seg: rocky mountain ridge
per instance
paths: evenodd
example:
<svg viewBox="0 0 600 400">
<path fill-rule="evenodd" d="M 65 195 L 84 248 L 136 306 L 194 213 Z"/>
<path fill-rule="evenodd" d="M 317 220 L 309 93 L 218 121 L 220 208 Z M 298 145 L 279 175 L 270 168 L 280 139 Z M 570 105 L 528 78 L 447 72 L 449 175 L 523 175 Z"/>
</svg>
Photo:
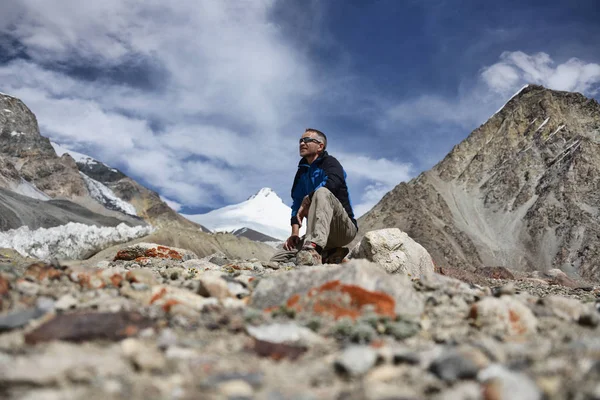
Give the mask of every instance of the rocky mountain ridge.
<svg viewBox="0 0 600 400">
<path fill-rule="evenodd" d="M 567 273 L 598 280 L 598 266 L 600 259 L 599 178 L 600 174 L 600 104 L 577 93 L 555 91 L 529 84 L 518 93 L 500 110 L 459 144 L 438 164 L 409 182 L 400 184 L 358 221 L 362 232 L 385 227 L 399 227 L 429 250 L 438 267 L 450 266 L 470 270 L 485 266 L 504 266 L 524 270 L 545 270 L 559 268 Z"/>
<path fill-rule="evenodd" d="M 0 94 L 0 187 L 14 192 L 41 200 L 56 199 L 67 200 L 101 215 L 95 219 L 99 221 L 104 217 L 116 218 L 129 224 L 140 224 L 144 221 L 156 226 L 178 226 L 203 229 L 201 226 L 186 219 L 178 214 L 162 201 L 157 193 L 146 188 L 119 171 L 90 157 L 67 151 L 56 151 L 49 139 L 40 135 L 36 117 L 21 100 L 8 95 Z M 8 229 L 19 227 L 10 225 L 4 221 Z M 41 226 L 48 227 L 51 225 L 42 223 Z M 13 206 L 12 211 L 18 213 Z"/>
</svg>

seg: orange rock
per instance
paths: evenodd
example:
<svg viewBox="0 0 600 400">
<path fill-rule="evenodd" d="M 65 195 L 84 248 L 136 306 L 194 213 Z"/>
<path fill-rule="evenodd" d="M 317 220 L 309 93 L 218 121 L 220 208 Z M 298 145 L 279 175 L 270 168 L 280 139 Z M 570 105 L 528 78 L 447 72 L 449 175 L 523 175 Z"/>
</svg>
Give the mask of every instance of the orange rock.
<svg viewBox="0 0 600 400">
<path fill-rule="evenodd" d="M 325 283 L 319 287 L 310 289 L 304 297 L 297 294 L 290 297 L 286 303 L 286 306 L 298 312 L 309 310 L 316 314 L 323 315 L 327 315 L 337 319 L 344 317 L 355 319 L 361 316 L 365 307 L 369 306 L 376 314 L 393 318 L 395 317 L 395 300 L 386 293 L 367 290 L 359 286 L 353 285 L 343 284 L 338 280 L 334 280 Z"/>
</svg>

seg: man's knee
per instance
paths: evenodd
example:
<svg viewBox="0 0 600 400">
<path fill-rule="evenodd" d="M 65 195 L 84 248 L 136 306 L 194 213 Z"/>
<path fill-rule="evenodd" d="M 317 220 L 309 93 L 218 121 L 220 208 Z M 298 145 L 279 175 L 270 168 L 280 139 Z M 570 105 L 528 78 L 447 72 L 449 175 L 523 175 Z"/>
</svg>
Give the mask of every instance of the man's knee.
<svg viewBox="0 0 600 400">
<path fill-rule="evenodd" d="M 315 198 L 326 198 L 332 195 L 331 191 L 325 187 L 319 187 L 315 192 L 312 199 L 314 202 Z"/>
</svg>

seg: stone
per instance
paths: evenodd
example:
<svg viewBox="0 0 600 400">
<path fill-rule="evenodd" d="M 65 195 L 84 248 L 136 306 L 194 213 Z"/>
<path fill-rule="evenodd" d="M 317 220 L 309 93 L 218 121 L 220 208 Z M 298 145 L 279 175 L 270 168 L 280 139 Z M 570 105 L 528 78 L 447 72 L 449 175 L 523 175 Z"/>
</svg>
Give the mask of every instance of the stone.
<svg viewBox="0 0 600 400">
<path fill-rule="evenodd" d="M 220 274 L 216 273 L 212 274 L 208 272 L 204 272 L 199 278 L 200 284 L 198 288 L 198 294 L 204 297 L 212 297 L 216 298 L 220 300 L 233 296 L 229 290 L 228 283 L 225 279 L 221 278 Z"/>
<path fill-rule="evenodd" d="M 254 391 L 251 385 L 246 382 L 242 380 L 230 380 L 223 383 L 219 385 L 218 389 L 220 393 L 228 399 L 250 399 L 253 397 Z"/>
<path fill-rule="evenodd" d="M 508 336 L 534 334 L 537 330 L 537 319 L 529 308 L 517 300 L 510 296 L 503 296 L 499 298 L 487 297 L 479 301 L 471 306 L 469 317 L 473 319 L 475 324 L 480 327 L 482 331 L 494 335 Z"/>
<path fill-rule="evenodd" d="M 481 367 L 472 358 L 465 355 L 458 351 L 451 351 L 438 358 L 430 365 L 429 370 L 439 378 L 447 382 L 453 382 L 461 380 L 475 379 Z"/>
<path fill-rule="evenodd" d="M 203 310 L 205 307 L 218 304 L 218 300 L 214 298 L 206 298 L 196 294 L 188 290 L 166 285 L 157 285 L 152 288 L 152 295 L 149 304 L 162 307 L 164 311 L 169 312 L 172 307 L 181 305 L 192 309 L 192 310 L 199 311 Z"/>
<path fill-rule="evenodd" d="M 483 400 L 481 389 L 480 385 L 475 382 L 462 382 L 455 385 L 451 388 L 444 391 L 438 394 L 433 397 L 434 400 Z M 496 400 L 491 398 L 485 400 Z"/>
<path fill-rule="evenodd" d="M 513 281 L 508 283 L 502 286 L 495 288 L 492 290 L 492 294 L 496 297 L 500 297 L 504 295 L 514 295 L 516 291 L 516 287 Z"/>
<path fill-rule="evenodd" d="M 271 358 L 276 361 L 284 359 L 296 360 L 309 349 L 305 346 L 287 344 L 285 343 L 277 343 L 256 339 L 255 338 L 253 349 L 258 356 Z"/>
<path fill-rule="evenodd" d="M 339 282 L 338 288 L 344 285 L 355 287 L 368 292 L 377 292 L 387 305 L 390 299 L 393 301 L 392 309 L 395 314 L 405 316 L 409 318 L 418 318 L 422 313 L 424 306 L 422 297 L 416 291 L 408 278 L 399 275 L 389 276 L 382 267 L 364 260 L 352 260 L 341 266 L 333 266 L 313 267 L 309 269 L 282 272 L 264 277 L 256 286 L 251 296 L 250 305 L 256 308 L 266 309 L 285 305 L 288 301 L 305 296 L 312 290 L 314 291 L 326 284 L 337 285 L 331 282 Z"/>
<path fill-rule="evenodd" d="M 581 315 L 587 312 L 588 308 L 578 300 L 555 295 L 551 295 L 541 299 L 541 303 L 555 315 L 556 317 L 571 321 L 577 321 Z"/>
<path fill-rule="evenodd" d="M 442 275 L 437 273 L 433 273 L 422 277 L 420 281 L 424 288 L 431 290 L 435 290 L 451 296 L 459 295 L 470 296 L 468 297 L 478 298 L 486 296 L 490 294 L 489 289 L 466 283 L 457 279 L 447 276 Z"/>
<path fill-rule="evenodd" d="M 56 301 L 55 306 L 56 309 L 62 311 L 70 309 L 75 307 L 78 303 L 77 299 L 76 299 L 70 294 L 66 294 L 61 297 Z"/>
<path fill-rule="evenodd" d="M 185 261 L 199 258 L 196 254 L 191 251 L 184 249 L 160 245 L 155 243 L 139 243 L 119 250 L 115 256 L 114 261 L 121 260 L 129 261 L 132 260 L 137 260 L 141 258 L 156 258 L 176 260 Z"/>
<path fill-rule="evenodd" d="M 40 289 L 40 285 L 32 282 L 27 281 L 23 279 L 18 279 L 15 285 L 15 289 L 21 293 L 25 295 L 31 296 L 35 296 L 39 293 Z"/>
<path fill-rule="evenodd" d="M 525 400 L 542 400 L 542 393 L 533 381 L 528 377 L 521 373 L 511 371 L 498 364 L 494 364 L 479 372 L 478 376 L 478 380 L 483 383 L 483 391 L 485 399 L 502 400 L 510 400 L 514 399 Z"/>
<path fill-rule="evenodd" d="M 338 373 L 352 377 L 364 375 L 377 363 L 377 354 L 371 347 L 362 345 L 354 345 L 345 349 L 339 357 L 338 356 L 334 363 L 334 368 Z"/>
<path fill-rule="evenodd" d="M 367 232 L 359 244 L 357 244 L 350 254 L 350 258 L 364 258 L 383 266 L 388 273 L 408 275 L 412 277 L 419 277 L 430 274 L 434 272 L 434 265 L 431 257 L 426 249 L 412 239 L 404 232 L 397 228 L 390 228 Z"/>
<path fill-rule="evenodd" d="M 201 271 L 215 270 L 216 271 L 220 270 L 220 264 L 213 263 L 204 259 L 192 259 L 182 262 L 181 266 L 187 269 L 197 269 Z M 224 265 L 229 262 L 224 262 L 223 266 Z"/>
<path fill-rule="evenodd" d="M 137 369 L 150 372 L 157 372 L 163 370 L 166 365 L 166 361 L 164 355 L 153 345 L 134 338 L 127 338 L 121 342 L 121 347 L 125 356 L 132 362 Z"/>
<path fill-rule="evenodd" d="M 14 311 L 8 314 L 0 315 L 0 332 L 6 331 L 22 327 L 26 325 L 30 321 L 38 318 L 46 314 L 47 310 L 42 309 L 37 307 L 35 308 L 26 309 L 24 310 Z"/>
<path fill-rule="evenodd" d="M 153 326 L 152 321 L 138 313 L 134 312 L 102 313 L 94 313 L 80 312 L 78 313 L 58 315 L 38 327 L 24 336 L 27 344 L 34 344 L 56 340 L 79 342 L 98 339 L 109 340 L 118 340 L 137 335 L 140 330 Z"/>
<path fill-rule="evenodd" d="M 75 345 L 63 342 L 52 342 L 35 353 L 12 357 L 8 363 L 0 363 L 0 386 L 12 384 L 47 385 L 58 385 L 64 383 L 74 371 L 87 371 L 89 375 L 83 379 L 99 379 L 103 377 L 114 377 L 118 378 L 129 375 L 133 371 L 122 357 L 117 345 Z"/>
<path fill-rule="evenodd" d="M 140 283 L 145 284 L 148 286 L 153 286 L 159 283 L 152 272 L 152 271 L 145 269 L 133 269 L 126 272 L 126 277 L 127 281 L 134 283 Z"/>
<path fill-rule="evenodd" d="M 28 266 L 23 275 L 30 278 L 38 281 L 51 280 L 55 280 L 60 278 L 64 274 L 60 270 L 55 268 L 52 264 L 39 263 L 35 263 Z"/>
<path fill-rule="evenodd" d="M 514 280 L 515 278 L 514 274 L 507 268 L 502 266 L 488 266 L 484 267 L 476 268 L 476 273 L 483 276 L 488 278 L 495 279 Z"/>
<path fill-rule="evenodd" d="M 256 339 L 276 343 L 283 343 L 291 345 L 308 346 L 324 343 L 325 339 L 306 327 L 300 326 L 294 323 L 273 323 L 273 324 L 254 326 L 247 326 L 246 329 L 249 335 Z"/>
<path fill-rule="evenodd" d="M 600 325 L 600 315 L 598 315 L 598 312 L 592 311 L 593 312 L 588 312 L 581 314 L 578 320 L 578 323 L 583 326 L 594 328 Z"/>
</svg>

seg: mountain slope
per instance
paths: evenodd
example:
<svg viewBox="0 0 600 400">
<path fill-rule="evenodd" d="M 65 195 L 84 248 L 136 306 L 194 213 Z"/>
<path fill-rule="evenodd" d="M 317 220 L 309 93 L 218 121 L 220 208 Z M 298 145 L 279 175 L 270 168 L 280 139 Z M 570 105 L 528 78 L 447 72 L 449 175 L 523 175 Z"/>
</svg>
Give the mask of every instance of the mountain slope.
<svg viewBox="0 0 600 400">
<path fill-rule="evenodd" d="M 145 221 L 157 226 L 180 226 L 198 229 L 202 227 L 182 217 L 164 203 L 157 193 L 146 188 L 119 171 L 88 156 L 62 148 L 40 135 L 36 117 L 21 100 L 8 95 L 0 94 L 0 187 L 15 193 L 41 200 L 58 199 L 72 202 L 103 216 L 115 218 L 132 225 Z M 11 202 L 12 212 L 18 211 Z M 18 215 L 10 221 L 20 221 Z M 22 221 L 29 221 L 24 214 Z M 9 205 L 0 203 L 0 206 L 8 207 Z M 73 211 L 80 208 L 72 206 Z"/>
<path fill-rule="evenodd" d="M 241 203 L 224 207 L 205 214 L 189 215 L 183 215 L 188 219 L 202 224 L 215 231 L 230 232 L 239 230 L 243 228 L 249 228 L 263 234 L 280 240 L 284 240 L 290 235 L 291 229 L 290 224 L 291 208 L 285 204 L 277 194 L 269 188 L 263 188 L 258 192 L 247 200 Z"/>
<path fill-rule="evenodd" d="M 362 231 L 393 226 L 401 228 L 427 248 L 439 266 L 452 266 L 470 269 L 481 266 L 500 265 L 523 269 L 543 269 L 558 268 L 590 278 L 597 278 L 600 255 L 599 183 L 600 171 L 600 104 L 580 94 L 548 90 L 540 86 L 526 86 L 500 110 L 459 144 L 435 167 L 407 183 L 401 183 L 384 197 L 376 206 L 358 221 Z"/>
</svg>

